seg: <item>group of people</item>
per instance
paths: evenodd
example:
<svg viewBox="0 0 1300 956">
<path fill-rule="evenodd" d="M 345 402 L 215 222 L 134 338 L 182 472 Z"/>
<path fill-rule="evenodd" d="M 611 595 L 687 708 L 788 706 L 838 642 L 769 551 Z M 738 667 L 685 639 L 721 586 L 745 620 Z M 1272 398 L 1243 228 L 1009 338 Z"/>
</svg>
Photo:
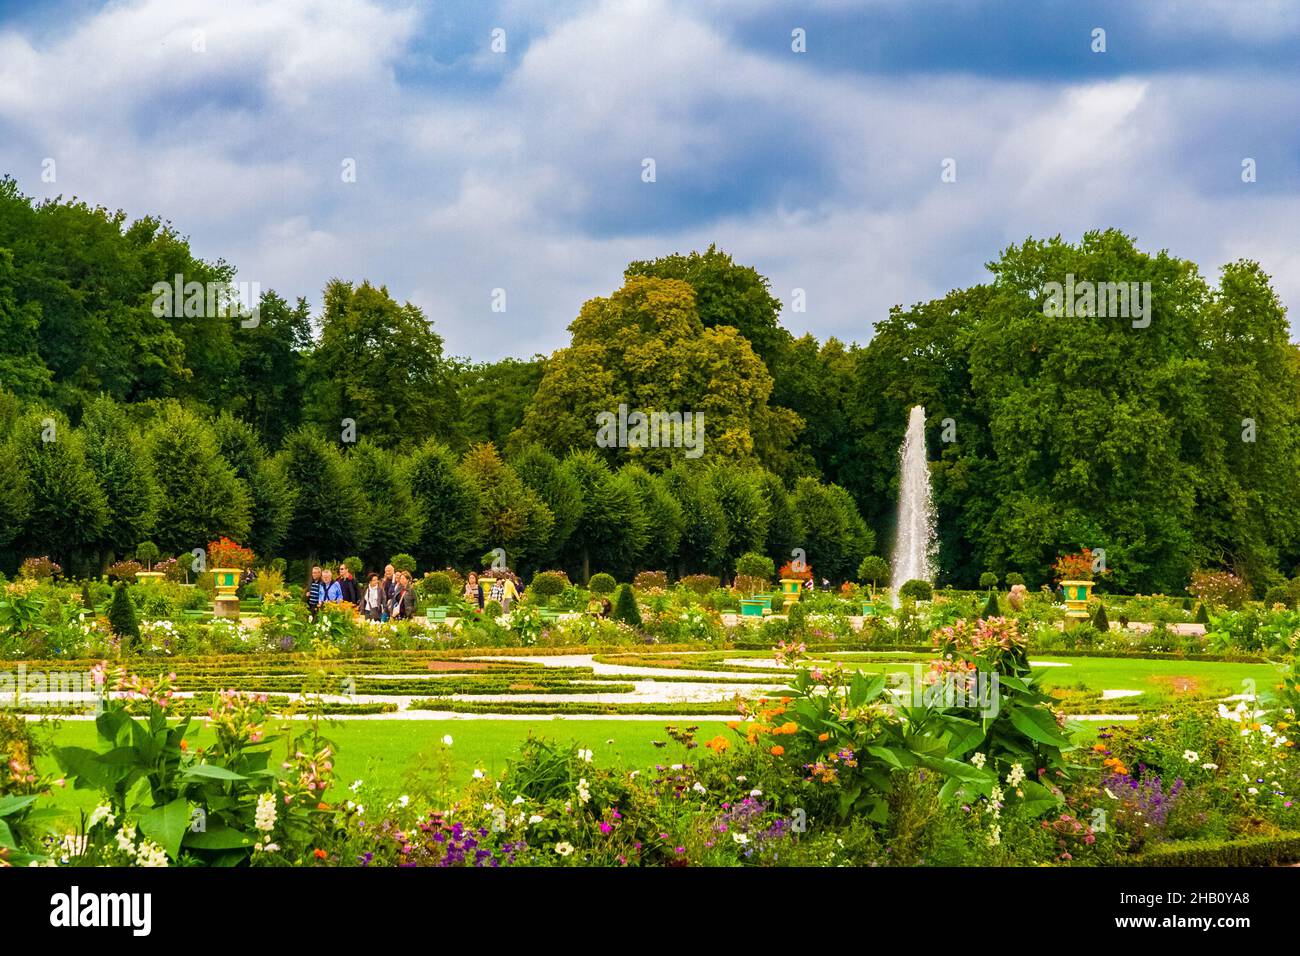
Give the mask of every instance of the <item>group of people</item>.
<svg viewBox="0 0 1300 956">
<path fill-rule="evenodd" d="M 413 618 L 416 607 L 416 600 L 411 574 L 405 571 L 397 572 L 391 563 L 386 566 L 382 577 L 376 572 L 370 572 L 365 585 L 361 586 L 346 564 L 340 564 L 336 574 L 331 568 L 313 567 L 305 596 L 312 622 L 316 621 L 321 605 L 331 602 L 345 602 L 355 605 L 366 619 L 373 621 L 401 620 Z"/>
<path fill-rule="evenodd" d="M 465 601 L 481 613 L 488 601 L 494 601 L 507 613 L 511 610 L 511 606 L 519 597 L 518 589 L 512 578 L 505 576 L 496 577 L 486 593 L 475 572 L 470 572 L 466 580 L 463 595 Z"/>
</svg>

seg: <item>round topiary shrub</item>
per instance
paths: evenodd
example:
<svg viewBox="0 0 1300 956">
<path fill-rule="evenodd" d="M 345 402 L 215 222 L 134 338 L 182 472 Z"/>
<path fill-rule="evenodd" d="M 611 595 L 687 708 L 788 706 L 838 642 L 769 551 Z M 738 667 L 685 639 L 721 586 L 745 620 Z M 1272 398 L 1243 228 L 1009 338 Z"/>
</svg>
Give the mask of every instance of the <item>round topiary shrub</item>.
<svg viewBox="0 0 1300 956">
<path fill-rule="evenodd" d="M 548 599 L 561 595 L 569 584 L 569 580 L 565 571 L 539 571 L 532 580 L 531 589 L 537 596 Z"/>
<path fill-rule="evenodd" d="M 873 555 L 869 555 L 863 559 L 859 566 L 857 576 L 859 581 L 863 583 L 870 583 L 873 588 L 889 581 L 890 573 L 889 565 L 883 558 Z"/>
<path fill-rule="evenodd" d="M 405 553 L 399 553 L 391 557 L 389 561 L 397 572 L 403 571 L 414 574 L 416 569 L 416 561 L 412 555 Z"/>
<path fill-rule="evenodd" d="M 764 555 L 753 552 L 747 552 L 739 557 L 736 562 L 735 569 L 737 576 L 752 579 L 761 579 L 766 582 L 771 580 L 776 570 L 774 561 Z"/>
<path fill-rule="evenodd" d="M 614 602 L 612 613 L 613 618 L 635 628 L 640 628 L 642 623 L 638 607 L 632 587 L 628 585 L 622 585 L 618 590 L 617 596 Z"/>
<path fill-rule="evenodd" d="M 441 571 L 434 571 L 426 574 L 420 581 L 420 585 L 417 589 L 421 597 L 436 598 L 447 598 L 453 593 L 453 584 L 449 575 Z"/>
<path fill-rule="evenodd" d="M 354 578 L 359 578 L 363 571 L 364 567 L 363 561 L 359 557 L 351 556 L 344 559 L 341 563 L 350 571 Z"/>
<path fill-rule="evenodd" d="M 592 575 L 588 583 L 588 589 L 595 594 L 608 595 L 613 593 L 617 587 L 617 583 L 613 576 L 603 572 Z"/>
<path fill-rule="evenodd" d="M 979 579 L 979 587 L 990 589 L 996 587 L 998 583 L 998 577 L 994 572 L 986 572 L 982 573 Z"/>
<path fill-rule="evenodd" d="M 909 599 L 915 601 L 930 601 L 933 596 L 933 587 L 929 582 L 919 579 L 911 579 L 903 584 L 899 589 L 898 595 L 900 599 Z"/>
<path fill-rule="evenodd" d="M 1005 583 L 1009 588 L 1018 585 L 1025 586 L 1025 580 L 1023 575 L 1017 572 L 1009 572 L 1005 577 Z"/>
</svg>

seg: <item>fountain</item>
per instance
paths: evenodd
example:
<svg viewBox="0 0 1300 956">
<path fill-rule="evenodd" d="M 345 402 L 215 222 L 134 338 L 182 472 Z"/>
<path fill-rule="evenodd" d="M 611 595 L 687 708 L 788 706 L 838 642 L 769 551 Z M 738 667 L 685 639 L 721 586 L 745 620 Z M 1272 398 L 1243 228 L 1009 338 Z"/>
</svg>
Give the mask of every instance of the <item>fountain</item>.
<svg viewBox="0 0 1300 956">
<path fill-rule="evenodd" d="M 900 449 L 900 479 L 896 538 L 892 566 L 891 594 L 893 603 L 897 608 L 899 588 L 908 580 L 919 579 L 933 583 L 936 546 L 936 514 L 932 499 L 925 439 L 925 408 L 915 405 L 910 411 L 906 434 Z"/>
</svg>

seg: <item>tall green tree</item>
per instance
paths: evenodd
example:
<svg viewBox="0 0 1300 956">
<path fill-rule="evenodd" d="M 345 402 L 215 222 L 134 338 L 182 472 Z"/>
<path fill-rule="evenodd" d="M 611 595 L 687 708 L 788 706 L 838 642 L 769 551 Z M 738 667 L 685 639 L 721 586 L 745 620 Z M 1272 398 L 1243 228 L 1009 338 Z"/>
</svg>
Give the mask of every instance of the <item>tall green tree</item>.
<svg viewBox="0 0 1300 956">
<path fill-rule="evenodd" d="M 106 496 L 107 518 L 99 543 L 102 559 L 106 561 L 111 554 L 132 554 L 139 544 L 147 540 L 153 530 L 156 516 L 158 493 L 151 460 L 145 450 L 144 441 L 121 407 L 109 397 L 101 396 L 87 406 L 80 426 L 85 439 L 87 462 Z"/>
<path fill-rule="evenodd" d="M 668 489 L 663 479 L 638 465 L 628 464 L 619 470 L 618 479 L 628 485 L 635 493 L 641 513 L 645 516 L 648 532 L 645 547 L 639 555 L 628 553 L 628 559 L 617 566 L 617 570 L 626 579 L 639 570 L 666 570 L 673 567 L 685 525 L 685 516 L 681 505 Z"/>
<path fill-rule="evenodd" d="M 337 449 L 306 427 L 290 435 L 280 454 L 283 469 L 291 494 L 291 514 L 284 547 L 291 557 L 330 560 L 356 554 L 367 547 L 366 503 L 364 495 Z"/>
<path fill-rule="evenodd" d="M 423 523 L 408 484 L 401 472 L 402 465 L 397 455 L 363 439 L 346 457 L 353 481 L 363 494 L 365 514 L 364 523 L 368 530 L 367 545 L 362 554 L 368 567 L 374 569 L 382 568 L 392 555 L 409 552 L 419 538 Z"/>
<path fill-rule="evenodd" d="M 665 485 L 682 507 L 684 525 L 677 556 L 677 576 L 720 569 L 724 566 L 730 543 L 730 527 L 726 512 L 718 499 L 712 483 L 708 481 L 705 468 L 697 463 L 679 462 L 663 474 Z"/>
<path fill-rule="evenodd" d="M 485 549 L 478 488 L 459 470 L 455 455 L 444 445 L 430 438 L 409 456 L 403 470 L 404 479 L 409 486 L 421 523 L 421 532 L 413 552 L 421 567 L 428 569 L 455 565 L 472 558 L 475 562 Z"/>
<path fill-rule="evenodd" d="M 538 565 L 554 565 L 560 558 L 570 537 L 580 521 L 584 508 L 581 488 L 571 471 L 564 468 L 558 459 L 539 445 L 533 444 L 525 447 L 511 459 L 512 466 L 525 485 L 537 494 L 551 512 L 553 521 L 547 541 L 537 556 Z"/>
<path fill-rule="evenodd" d="M 212 424 L 219 453 L 232 467 L 237 477 L 247 488 L 250 498 L 250 524 L 248 545 L 259 555 L 272 555 L 279 551 L 288 529 L 293 504 L 292 491 L 281 461 L 273 460 L 268 454 L 253 426 L 244 420 L 224 411 Z"/>
<path fill-rule="evenodd" d="M 20 473 L 26 476 L 29 506 L 25 525 L 17 540 L 17 550 L 29 556 L 48 554 L 63 565 L 66 572 L 84 570 L 93 563 L 92 556 L 109 517 L 106 497 L 86 459 L 84 440 L 60 415 L 39 412 L 31 412 L 18 422 L 13 442 Z"/>
<path fill-rule="evenodd" d="M 700 320 L 691 287 L 682 281 L 632 276 L 611 297 L 588 300 L 571 326 L 572 344 L 551 356 L 516 440 L 535 441 L 557 452 L 599 448 L 607 461 L 634 460 L 660 469 L 687 455 L 740 460 L 754 456 L 756 423 L 765 422 L 772 378 L 747 341 L 732 326 L 704 327 Z M 627 413 L 678 413 L 693 423 L 704 417 L 703 443 L 695 447 L 695 434 L 679 433 L 676 445 L 654 447 L 650 435 L 600 433 L 599 429 L 606 416 L 618 417 L 621 404 Z M 660 445 L 664 444 L 663 428 L 659 429 Z"/>
<path fill-rule="evenodd" d="M 454 422 L 459 415 L 447 409 L 455 400 L 443 354 L 443 342 L 420 309 L 409 303 L 400 306 L 383 287 L 377 288 L 365 282 L 358 286 L 336 279 L 325 287 L 320 340 L 311 360 L 310 418 L 330 434 L 341 434 L 345 420 L 355 423 L 356 438 L 367 438 L 384 448 L 411 447 L 427 436 L 442 434 L 444 422 Z"/>
<path fill-rule="evenodd" d="M 215 435 L 210 425 L 179 405 L 169 405 L 158 415 L 145 437 L 145 445 L 157 484 L 157 519 L 153 539 L 165 553 L 177 553 L 205 547 L 214 539 L 225 535 L 241 543 L 247 542 L 251 525 L 251 497 L 248 489 L 219 452 Z"/>
<path fill-rule="evenodd" d="M 572 453 L 564 459 L 563 467 L 576 482 L 581 492 L 583 512 L 567 545 L 568 564 L 575 569 L 579 569 L 583 583 L 590 579 L 593 569 L 615 568 L 636 561 L 646 545 L 650 529 L 636 492 L 626 481 L 618 481 L 605 462 L 591 450 Z"/>
<path fill-rule="evenodd" d="M 505 551 L 507 563 L 513 568 L 535 570 L 548 547 L 554 523 L 554 516 L 541 497 L 524 483 L 512 467 L 501 458 L 495 447 L 491 443 L 473 446 L 463 458 L 459 466 L 460 474 L 477 489 L 482 532 L 487 549 L 500 548 Z"/>
</svg>

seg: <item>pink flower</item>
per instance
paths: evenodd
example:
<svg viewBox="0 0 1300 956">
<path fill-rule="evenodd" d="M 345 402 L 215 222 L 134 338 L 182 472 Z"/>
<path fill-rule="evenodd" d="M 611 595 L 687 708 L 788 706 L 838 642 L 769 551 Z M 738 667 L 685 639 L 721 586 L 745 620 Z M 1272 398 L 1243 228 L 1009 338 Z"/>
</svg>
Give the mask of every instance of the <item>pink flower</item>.
<svg viewBox="0 0 1300 956">
<path fill-rule="evenodd" d="M 612 832 L 613 825 L 607 822 L 602 822 L 598 825 L 602 833 L 603 834 L 607 835 Z"/>
</svg>

